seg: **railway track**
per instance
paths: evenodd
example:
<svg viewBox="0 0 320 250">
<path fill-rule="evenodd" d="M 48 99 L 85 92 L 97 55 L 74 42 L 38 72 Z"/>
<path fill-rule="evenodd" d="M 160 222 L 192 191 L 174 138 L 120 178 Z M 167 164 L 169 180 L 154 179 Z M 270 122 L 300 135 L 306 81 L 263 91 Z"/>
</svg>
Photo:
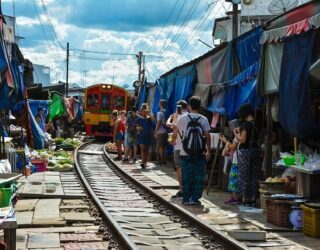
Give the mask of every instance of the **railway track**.
<svg viewBox="0 0 320 250">
<path fill-rule="evenodd" d="M 246 249 L 246 247 L 233 239 L 204 223 L 189 212 L 176 205 L 169 202 L 139 181 L 135 179 L 116 165 L 111 159 L 109 159 L 103 144 L 94 142 L 89 142 L 79 147 L 75 152 L 75 162 L 77 171 L 83 183 L 89 194 L 98 208 L 104 220 L 100 228 L 101 232 L 106 231 L 105 237 L 109 237 L 117 243 L 117 248 L 122 249 L 225 249 Z"/>
</svg>

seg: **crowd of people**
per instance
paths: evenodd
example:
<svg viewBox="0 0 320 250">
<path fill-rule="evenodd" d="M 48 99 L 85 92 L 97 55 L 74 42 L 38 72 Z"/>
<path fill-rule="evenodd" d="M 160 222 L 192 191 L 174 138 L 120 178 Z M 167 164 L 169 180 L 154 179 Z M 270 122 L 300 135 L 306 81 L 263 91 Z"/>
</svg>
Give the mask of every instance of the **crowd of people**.
<svg viewBox="0 0 320 250">
<path fill-rule="evenodd" d="M 200 199 L 202 196 L 206 171 L 206 164 L 211 158 L 211 146 L 210 127 L 208 119 L 199 113 L 201 106 L 201 99 L 197 96 L 192 96 L 187 103 L 185 100 L 177 101 L 176 110 L 177 111 L 167 117 L 166 100 L 159 100 L 159 110 L 157 114 L 153 114 L 146 103 L 142 104 L 141 109 L 138 111 L 134 105 L 128 113 L 124 112 L 113 111 L 113 121 L 114 127 L 113 138 L 117 148 L 117 157 L 113 158 L 116 161 L 131 162 L 136 163 L 138 160 L 137 156 L 139 148 L 140 154 L 140 165 L 142 169 L 147 169 L 150 156 L 150 149 L 155 143 L 158 162 L 159 165 L 166 164 L 167 147 L 170 143 L 173 147 L 173 159 L 177 177 L 179 184 L 179 191 L 171 198 L 182 198 L 182 204 L 187 205 L 201 205 Z M 231 198 L 225 203 L 232 204 L 244 203 L 246 205 L 255 205 L 258 194 L 258 182 L 260 166 L 260 152 L 258 140 L 259 135 L 254 120 L 254 113 L 250 105 L 246 104 L 241 106 L 238 112 L 240 118 L 233 130 L 233 137 L 228 140 L 222 133 L 220 138 L 225 144 L 223 155 L 232 157 L 232 166 L 229 175 L 229 184 L 228 189 L 232 194 Z"/>
</svg>

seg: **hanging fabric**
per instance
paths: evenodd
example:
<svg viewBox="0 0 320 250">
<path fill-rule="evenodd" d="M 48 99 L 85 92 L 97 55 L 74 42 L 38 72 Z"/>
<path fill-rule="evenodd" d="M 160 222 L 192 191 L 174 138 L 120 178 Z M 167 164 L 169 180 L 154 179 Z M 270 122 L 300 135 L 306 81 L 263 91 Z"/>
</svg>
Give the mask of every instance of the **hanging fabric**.
<svg viewBox="0 0 320 250">
<path fill-rule="evenodd" d="M 258 61 L 260 57 L 260 53 L 261 47 L 260 40 L 263 30 L 262 26 L 258 26 L 250 31 L 243 34 L 235 39 L 235 46 L 238 60 L 242 69 L 244 70 Z"/>
<path fill-rule="evenodd" d="M 308 71 L 311 65 L 313 56 L 313 49 L 315 33 L 315 30 L 311 30 L 307 32 L 296 36 L 286 38 L 284 42 L 284 47 L 281 67 L 279 93 L 280 118 L 280 122 L 283 128 L 291 135 L 300 138 L 311 136 L 319 132 L 320 127 L 315 121 L 312 113 L 309 80 L 309 73 Z"/>
</svg>

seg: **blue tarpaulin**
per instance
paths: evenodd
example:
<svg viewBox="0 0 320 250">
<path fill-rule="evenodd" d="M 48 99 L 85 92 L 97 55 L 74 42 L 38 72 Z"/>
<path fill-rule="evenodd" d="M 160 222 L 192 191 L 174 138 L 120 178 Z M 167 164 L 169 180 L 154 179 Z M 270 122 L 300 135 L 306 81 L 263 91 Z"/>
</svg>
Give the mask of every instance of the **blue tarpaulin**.
<svg viewBox="0 0 320 250">
<path fill-rule="evenodd" d="M 43 108 L 44 110 L 44 119 L 45 117 L 45 120 L 48 115 L 49 111 L 49 107 L 50 101 L 48 100 L 28 100 L 30 108 L 34 116 L 36 116 L 38 112 L 38 108 Z"/>
<path fill-rule="evenodd" d="M 148 84 L 144 83 L 140 90 L 138 104 L 138 109 L 140 110 L 141 107 L 144 102 L 145 104 L 147 97 L 146 93 L 147 89 L 147 85 Z"/>
<path fill-rule="evenodd" d="M 22 65 L 19 65 L 18 60 L 14 58 L 13 58 L 11 62 L 12 65 L 11 70 L 12 68 L 12 73 L 15 86 L 15 92 L 17 101 L 24 99 L 25 86 L 24 83 L 23 74 L 24 70 Z"/>
<path fill-rule="evenodd" d="M 244 71 L 237 75 L 234 79 L 230 80 L 226 89 L 225 106 L 226 111 L 229 119 L 233 119 L 237 117 L 237 113 L 238 109 L 242 104 L 246 103 L 250 103 L 254 109 L 258 104 L 258 98 L 256 92 L 256 84 L 257 80 L 256 80 L 259 64 L 258 62 L 253 65 Z"/>
<path fill-rule="evenodd" d="M 36 121 L 32 111 L 31 110 L 29 103 L 29 100 L 27 103 L 30 120 L 30 123 L 32 132 L 33 140 L 33 144 L 35 149 L 43 149 L 44 147 L 44 133 L 43 131 Z"/>
<path fill-rule="evenodd" d="M 246 69 L 250 66 L 256 63 L 260 58 L 260 54 L 261 46 L 259 42 L 262 34 L 263 30 L 262 26 L 259 26 L 250 31 L 245 33 L 239 37 L 235 40 L 236 53 L 242 70 Z"/>
<path fill-rule="evenodd" d="M 176 103 L 180 100 L 188 100 L 192 95 L 194 91 L 194 87 L 196 80 L 196 73 L 195 66 L 194 65 L 181 69 L 175 73 L 177 74 L 176 75 L 173 82 L 173 86 L 169 99 L 167 100 L 168 104 L 167 110 L 168 114 L 166 115 L 169 115 L 175 112 L 176 112 Z"/>
<path fill-rule="evenodd" d="M 153 107 L 152 105 L 153 109 L 152 112 L 154 113 L 152 114 L 157 114 L 157 113 L 159 110 L 159 106 L 158 104 L 161 98 L 161 86 L 160 88 L 158 81 L 156 84 L 154 96 Z"/>
<path fill-rule="evenodd" d="M 3 82 L 0 86 L 0 111 L 4 109 L 8 109 L 9 107 L 9 88 L 6 82 Z"/>
<path fill-rule="evenodd" d="M 280 122 L 283 128 L 290 134 L 300 138 L 304 138 L 319 133 L 320 129 L 319 124 L 316 123 L 312 114 L 312 110 L 310 94 L 309 75 L 308 71 L 312 63 L 313 55 L 313 48 L 315 36 L 315 30 L 311 30 L 307 32 L 296 36 L 289 37 L 284 40 L 284 45 L 280 77 L 279 95 L 280 117 Z"/>
<path fill-rule="evenodd" d="M 225 91 L 221 91 L 219 92 L 213 96 L 212 95 L 211 101 L 210 101 L 208 106 L 208 110 L 212 112 L 221 114 L 225 114 L 226 111 L 224 106 L 225 104 L 225 99 L 226 93 Z"/>
</svg>

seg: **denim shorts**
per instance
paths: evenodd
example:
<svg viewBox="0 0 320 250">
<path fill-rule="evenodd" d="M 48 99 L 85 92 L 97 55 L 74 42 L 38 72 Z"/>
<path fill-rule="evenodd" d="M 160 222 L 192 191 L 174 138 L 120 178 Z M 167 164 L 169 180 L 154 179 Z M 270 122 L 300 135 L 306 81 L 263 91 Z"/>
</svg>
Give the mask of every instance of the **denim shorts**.
<svg viewBox="0 0 320 250">
<path fill-rule="evenodd" d="M 125 140 L 124 139 L 124 135 L 123 132 L 119 131 L 116 135 L 116 140 L 121 141 Z"/>
</svg>

